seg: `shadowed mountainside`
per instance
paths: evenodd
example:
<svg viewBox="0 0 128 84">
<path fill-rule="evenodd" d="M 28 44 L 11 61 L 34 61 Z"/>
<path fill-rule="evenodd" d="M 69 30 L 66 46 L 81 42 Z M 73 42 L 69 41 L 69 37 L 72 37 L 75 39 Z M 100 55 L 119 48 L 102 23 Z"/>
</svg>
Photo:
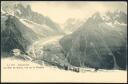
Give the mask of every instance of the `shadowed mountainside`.
<svg viewBox="0 0 128 84">
<path fill-rule="evenodd" d="M 127 21 L 126 17 L 122 17 L 124 19 L 120 22 L 119 20 L 122 20 L 120 19 L 116 19 L 112 21 L 111 22 L 111 18 L 107 15 L 108 16 L 103 16 L 99 13 L 96 13 L 91 17 L 78 29 L 70 35 L 65 36 L 65 37 L 60 40 L 60 43 L 63 48 L 65 55 L 65 56 L 72 65 L 79 66 L 86 66 L 95 68 L 116 69 L 126 69 L 126 56 L 127 48 L 126 44 L 127 36 L 127 25 L 125 24 Z M 125 13 L 116 12 L 114 16 L 113 15 L 113 19 L 115 15 L 115 19 L 117 17 L 116 15 L 121 18 L 121 16 L 121 15 Z"/>
</svg>

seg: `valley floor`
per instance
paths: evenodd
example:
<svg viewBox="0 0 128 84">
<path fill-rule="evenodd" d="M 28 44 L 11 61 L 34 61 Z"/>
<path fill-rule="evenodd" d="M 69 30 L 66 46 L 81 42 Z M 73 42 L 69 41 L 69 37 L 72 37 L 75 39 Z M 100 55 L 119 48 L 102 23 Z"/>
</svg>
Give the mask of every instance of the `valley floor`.
<svg viewBox="0 0 128 84">
<path fill-rule="evenodd" d="M 96 72 L 92 70 L 87 71 L 83 72 L 82 71 L 78 73 L 70 71 L 68 71 L 56 68 L 55 67 L 45 66 L 42 67 L 42 66 L 35 63 L 33 63 L 29 61 L 24 61 L 18 60 L 20 61 L 13 59 L 13 60 L 9 58 L 8 59 L 6 58 L 1 60 L 1 81 L 4 82 L 99 82 L 112 82 L 117 83 L 115 82 L 126 83 L 127 81 L 127 71 L 119 70 L 99 70 Z M 36 68 L 31 68 L 34 67 Z M 14 67 L 16 68 L 13 68 Z M 27 67 L 29 68 L 26 68 Z"/>
</svg>

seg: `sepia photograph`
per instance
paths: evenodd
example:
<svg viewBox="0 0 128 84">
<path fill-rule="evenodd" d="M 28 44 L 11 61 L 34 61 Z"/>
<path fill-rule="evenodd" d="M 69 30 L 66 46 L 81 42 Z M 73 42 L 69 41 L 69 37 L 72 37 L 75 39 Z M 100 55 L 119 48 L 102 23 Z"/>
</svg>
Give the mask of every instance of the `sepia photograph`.
<svg viewBox="0 0 128 84">
<path fill-rule="evenodd" d="M 127 59 L 127 1 L 1 1 L 1 82 L 4 83 L 58 83 L 118 83 L 127 83 L 127 66 L 128 68 Z"/>
</svg>

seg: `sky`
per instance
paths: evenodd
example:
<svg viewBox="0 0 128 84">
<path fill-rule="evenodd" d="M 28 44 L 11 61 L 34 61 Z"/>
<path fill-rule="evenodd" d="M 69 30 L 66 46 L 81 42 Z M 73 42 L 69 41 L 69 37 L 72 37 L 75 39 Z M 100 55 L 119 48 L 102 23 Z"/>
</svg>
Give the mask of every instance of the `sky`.
<svg viewBox="0 0 128 84">
<path fill-rule="evenodd" d="M 105 2 L 97 1 L 22 1 L 24 5 L 25 3 L 30 4 L 33 11 L 43 14 L 44 16 L 48 16 L 49 17 L 54 21 L 58 23 L 63 24 L 68 18 L 72 18 L 81 19 L 87 18 L 93 14 L 94 13 L 98 11 L 102 13 L 106 12 L 107 11 L 121 10 L 122 11 L 127 12 L 127 2 L 123 1 L 103 1 Z"/>
<path fill-rule="evenodd" d="M 31 2 L 30 3 L 30 4 L 32 8 L 32 10 L 40 13 L 46 16 L 48 16 L 54 21 L 61 24 L 63 23 L 69 18 L 83 19 L 88 17 L 92 15 L 94 12 L 98 11 L 102 13 L 109 10 L 110 11 L 117 10 L 121 10 L 125 12 L 127 12 L 127 2 L 111 2 L 113 1 L 109 2 L 110 1 L 104 2 L 95 2 L 79 1 L 44 1 L 40 2 L 42 1 L 34 2 L 35 1 Z"/>
</svg>

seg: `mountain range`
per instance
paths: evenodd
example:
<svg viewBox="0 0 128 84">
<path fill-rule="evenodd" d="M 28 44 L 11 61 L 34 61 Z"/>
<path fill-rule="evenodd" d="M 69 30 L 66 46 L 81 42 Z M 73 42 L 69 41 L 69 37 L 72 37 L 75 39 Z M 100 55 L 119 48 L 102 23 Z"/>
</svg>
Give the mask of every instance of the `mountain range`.
<svg viewBox="0 0 128 84">
<path fill-rule="evenodd" d="M 48 17 L 43 16 L 43 15 L 33 11 L 30 6 L 31 5 L 24 5 L 20 3 L 3 2 L 1 5 L 1 41 L 2 39 L 1 46 L 1 52 L 4 53 L 10 53 L 12 49 L 18 48 L 19 49 L 24 52 L 27 50 L 30 45 L 41 38 L 48 37 L 46 36 L 51 36 L 55 35 L 64 34 L 60 27 L 57 23 L 54 22 Z"/>
<path fill-rule="evenodd" d="M 127 39 L 127 16 L 124 12 L 120 11 L 115 11 L 117 12 L 108 12 L 104 14 L 104 15 L 98 12 L 94 14 L 85 22 L 74 32 L 68 35 L 67 35 L 60 40 L 60 43 L 63 48 L 63 49 L 65 56 L 68 60 L 68 62 L 75 66 L 91 67 L 96 68 L 111 69 L 115 68 L 122 69 L 126 69 L 126 62 L 127 54 L 126 56 L 127 51 L 127 47 L 126 43 Z"/>
</svg>

